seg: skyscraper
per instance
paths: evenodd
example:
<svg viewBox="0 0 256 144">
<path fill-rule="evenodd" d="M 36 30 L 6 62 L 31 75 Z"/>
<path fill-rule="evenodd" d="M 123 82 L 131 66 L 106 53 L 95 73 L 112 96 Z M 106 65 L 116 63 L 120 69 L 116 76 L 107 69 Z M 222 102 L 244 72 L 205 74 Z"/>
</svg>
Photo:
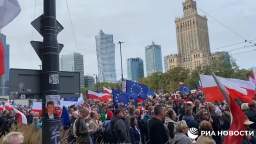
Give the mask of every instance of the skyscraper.
<svg viewBox="0 0 256 144">
<path fill-rule="evenodd" d="M 62 55 L 61 58 L 60 62 L 61 64 L 61 71 L 65 71 L 78 72 L 80 73 L 80 84 L 81 88 L 84 87 L 84 70 L 83 55 L 79 53 L 71 53 L 73 54 Z"/>
<path fill-rule="evenodd" d="M 192 70 L 196 69 L 198 67 L 209 65 L 211 57 L 208 29 L 207 19 L 205 16 L 201 16 L 197 13 L 197 9 L 196 2 L 193 0 L 185 0 L 185 2 L 183 2 L 183 10 L 184 14 L 182 18 L 177 18 L 175 22 L 176 24 L 176 32 L 177 40 L 178 54 L 176 55 L 170 55 L 165 58 L 168 58 L 169 66 L 178 66 L 186 68 Z M 170 69 L 171 67 L 167 68 Z"/>
<path fill-rule="evenodd" d="M 101 30 L 97 36 L 95 36 L 96 42 L 96 47 L 98 66 L 98 73 L 99 81 L 102 82 L 114 82 L 116 81 L 116 77 L 115 60 L 115 45 L 113 41 L 113 35 L 109 34 L 106 34 Z"/>
<path fill-rule="evenodd" d="M 143 78 L 144 76 L 144 71 L 143 60 L 140 58 L 129 58 L 127 61 L 127 71 L 128 79 L 131 80 L 137 81 Z"/>
<path fill-rule="evenodd" d="M 89 90 L 93 90 L 93 89 L 95 85 L 95 80 L 93 76 L 86 75 L 85 77 L 84 75 L 84 80 L 85 88 L 86 86 Z"/>
<path fill-rule="evenodd" d="M 9 94 L 9 71 L 10 67 L 9 62 L 10 58 L 9 60 L 9 47 L 11 47 L 7 44 L 6 37 L 4 34 L 0 33 L 0 39 L 2 42 L 4 49 L 4 57 L 5 69 L 5 73 L 4 75 L 0 77 L 0 95 L 4 96 L 8 96 Z"/>
<path fill-rule="evenodd" d="M 153 73 L 159 72 L 163 72 L 162 62 L 162 58 L 161 47 L 160 45 L 156 45 L 153 41 L 152 44 L 146 47 L 145 51 L 146 65 L 147 74 L 148 76 L 152 74 Z"/>
</svg>

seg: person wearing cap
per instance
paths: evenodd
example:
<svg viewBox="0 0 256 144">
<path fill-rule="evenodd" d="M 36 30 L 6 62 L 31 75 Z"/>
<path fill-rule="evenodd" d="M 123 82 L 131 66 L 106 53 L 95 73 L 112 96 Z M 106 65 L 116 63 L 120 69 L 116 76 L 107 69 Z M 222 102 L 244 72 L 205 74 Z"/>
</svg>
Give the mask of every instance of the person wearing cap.
<svg viewBox="0 0 256 144">
<path fill-rule="evenodd" d="M 167 130 L 164 125 L 165 112 L 163 107 L 160 105 L 156 105 L 154 109 L 154 115 L 152 119 L 148 121 L 150 122 L 148 123 L 149 131 L 149 136 L 150 144 L 164 144 L 168 142 L 169 138 L 167 134 L 168 133 Z"/>
<path fill-rule="evenodd" d="M 200 135 L 197 140 L 196 143 L 199 144 L 216 144 L 216 143 L 213 138 L 209 135 Z M 200 123 L 199 128 L 199 130 L 202 131 L 207 131 L 205 132 L 213 131 L 212 126 L 212 124 L 208 121 L 204 120 Z"/>
<path fill-rule="evenodd" d="M 183 120 L 178 122 L 177 121 L 176 133 L 172 142 L 172 144 L 192 144 L 192 140 L 186 135 L 188 131 L 188 126 L 185 120 Z"/>
</svg>

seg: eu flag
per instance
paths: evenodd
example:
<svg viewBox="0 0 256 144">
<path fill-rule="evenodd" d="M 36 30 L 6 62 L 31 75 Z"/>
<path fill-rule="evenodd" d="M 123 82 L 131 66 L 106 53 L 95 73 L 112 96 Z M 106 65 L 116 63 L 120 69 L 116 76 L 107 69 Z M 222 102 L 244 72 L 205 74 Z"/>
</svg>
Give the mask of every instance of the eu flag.
<svg viewBox="0 0 256 144">
<path fill-rule="evenodd" d="M 186 95 L 190 94 L 190 88 L 185 85 L 181 85 L 183 86 L 180 86 L 179 90 L 182 95 Z"/>
<path fill-rule="evenodd" d="M 127 93 L 131 95 L 133 99 L 137 100 L 137 98 L 141 98 L 145 100 L 146 98 L 147 100 L 148 96 L 153 96 L 154 94 L 154 93 L 150 88 L 145 85 L 132 81 L 128 80 L 126 80 L 126 93 Z"/>
<path fill-rule="evenodd" d="M 113 101 L 115 105 L 122 103 L 126 105 L 129 103 L 129 98 L 130 98 L 128 94 L 123 92 L 122 91 L 117 89 L 113 89 L 112 92 L 113 97 Z"/>
<path fill-rule="evenodd" d="M 64 128 L 69 128 L 71 124 L 70 117 L 69 119 L 69 114 L 67 108 L 64 106 L 62 111 L 61 120 Z"/>
</svg>

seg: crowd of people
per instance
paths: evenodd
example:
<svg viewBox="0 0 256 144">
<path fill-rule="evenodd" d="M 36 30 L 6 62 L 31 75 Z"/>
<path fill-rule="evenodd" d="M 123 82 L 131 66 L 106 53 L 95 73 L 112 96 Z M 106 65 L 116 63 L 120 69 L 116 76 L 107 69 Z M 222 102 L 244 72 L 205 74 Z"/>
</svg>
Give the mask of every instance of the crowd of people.
<svg viewBox="0 0 256 144">
<path fill-rule="evenodd" d="M 141 144 L 190 144 L 194 143 L 201 144 L 222 144 L 224 137 L 216 135 L 200 135 L 200 131 L 215 131 L 228 130 L 231 122 L 231 114 L 229 108 L 226 103 L 205 103 L 203 94 L 198 90 L 192 94 L 184 95 L 178 93 L 168 94 L 162 94 L 147 99 L 141 102 L 130 101 L 129 105 L 119 104 L 114 106 L 112 102 L 106 103 L 98 101 L 92 101 L 88 100 L 83 104 L 79 106 L 72 105 L 68 109 L 70 122 L 63 124 L 63 128 L 62 143 L 73 144 L 91 144 L 106 143 L 113 144 L 118 143 Z M 256 129 L 256 103 L 244 103 L 238 102 L 241 108 L 249 119 L 244 123 L 248 130 L 255 131 Z M 0 114 L 0 125 L 1 135 L 6 135 L 10 130 L 11 125 L 15 122 L 15 118 L 11 111 L 2 111 Z M 34 124 L 37 128 L 41 128 L 40 118 L 33 116 L 33 112 L 23 109 L 19 109 L 25 112 L 28 120 L 28 124 Z M 245 136 L 243 142 L 245 144 L 256 144 L 256 136 Z M 194 128 L 198 129 L 198 137 L 192 138 L 188 136 L 188 132 L 189 128 Z"/>
</svg>

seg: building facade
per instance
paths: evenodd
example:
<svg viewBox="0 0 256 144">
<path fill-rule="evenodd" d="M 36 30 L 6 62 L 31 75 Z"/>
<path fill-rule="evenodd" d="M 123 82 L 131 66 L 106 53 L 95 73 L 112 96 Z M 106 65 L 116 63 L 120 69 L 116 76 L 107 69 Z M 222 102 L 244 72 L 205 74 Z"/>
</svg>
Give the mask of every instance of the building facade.
<svg viewBox="0 0 256 144">
<path fill-rule="evenodd" d="M 95 85 L 95 80 L 93 76 L 86 75 L 85 77 L 84 75 L 84 82 L 85 88 L 86 86 L 89 90 L 93 90 Z"/>
<path fill-rule="evenodd" d="M 4 59 L 5 67 L 4 65 L 5 71 L 4 75 L 0 77 L 0 96 L 9 96 L 9 80 L 10 64 L 10 58 L 9 60 L 10 56 L 9 51 L 10 47 L 8 43 L 7 45 L 6 35 L 5 35 L 1 33 L 0 34 L 0 39 L 3 45 L 4 51 Z"/>
<path fill-rule="evenodd" d="M 146 47 L 145 51 L 146 67 L 147 74 L 148 76 L 154 73 L 159 72 L 163 72 L 162 60 L 162 56 L 161 47 L 162 46 L 155 44 L 153 41 L 152 44 Z"/>
<path fill-rule="evenodd" d="M 204 16 L 200 16 L 197 11 L 197 6 L 195 1 L 193 0 L 185 0 L 185 2 L 183 2 L 183 9 L 184 15 L 180 18 L 176 18 L 175 22 L 176 24 L 176 34 L 177 40 L 178 54 L 176 55 L 166 56 L 171 60 L 165 60 L 170 63 L 168 65 L 173 67 L 168 67 L 171 68 L 178 66 L 186 68 L 192 70 L 196 69 L 198 67 L 202 67 L 208 65 L 209 65 L 211 57 L 209 38 L 208 29 L 207 18 Z"/>
<path fill-rule="evenodd" d="M 127 60 L 127 75 L 129 80 L 138 81 L 144 77 L 144 69 L 143 60 L 140 58 L 130 58 L 128 59 Z"/>
<path fill-rule="evenodd" d="M 61 58 L 60 62 L 61 64 L 61 71 L 62 71 L 79 72 L 80 74 L 80 84 L 81 88 L 84 87 L 84 70 L 83 55 L 79 53 L 71 53 L 73 54 L 62 55 Z"/>
<path fill-rule="evenodd" d="M 101 30 L 97 36 L 95 36 L 96 42 L 96 47 L 98 66 L 98 73 L 99 81 L 102 82 L 116 82 L 116 78 L 115 57 L 115 45 L 113 41 L 113 35 L 109 34 L 106 34 Z"/>
<path fill-rule="evenodd" d="M 168 55 L 164 57 L 164 61 L 165 69 L 166 72 L 172 68 L 177 67 L 179 66 L 180 62 L 180 60 L 177 54 L 170 54 L 172 55 Z"/>
</svg>

